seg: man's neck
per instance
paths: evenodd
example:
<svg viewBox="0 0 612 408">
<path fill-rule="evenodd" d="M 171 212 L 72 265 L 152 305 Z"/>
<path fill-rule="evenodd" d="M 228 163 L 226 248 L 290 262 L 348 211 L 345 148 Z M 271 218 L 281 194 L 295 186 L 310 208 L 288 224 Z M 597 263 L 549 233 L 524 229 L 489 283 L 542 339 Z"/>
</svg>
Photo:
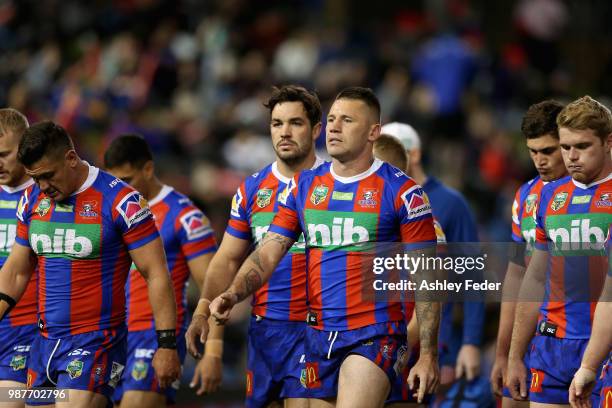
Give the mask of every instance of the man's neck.
<svg viewBox="0 0 612 408">
<path fill-rule="evenodd" d="M 412 168 L 410 172 L 409 176 L 413 178 L 418 185 L 422 186 L 426 183 L 428 178 L 422 167 L 423 166 L 417 165 Z"/>
<path fill-rule="evenodd" d="M 303 170 L 311 169 L 315 163 L 316 157 L 313 150 L 313 152 L 307 156 L 304 160 L 298 163 L 293 164 L 289 164 L 285 162 L 277 157 L 276 164 L 277 162 L 277 169 L 280 173 L 282 175 L 288 178 L 292 178 L 296 174 Z"/>
<path fill-rule="evenodd" d="M 335 158 L 332 158 L 332 166 L 335 174 L 341 177 L 352 177 L 365 172 L 371 167 L 374 161 L 374 157 L 371 148 L 365 150 L 357 157 L 351 160 L 341 161 Z"/>
<path fill-rule="evenodd" d="M 142 192 L 143 195 L 146 200 L 149 201 L 156 197 L 160 192 L 163 187 L 163 185 L 157 177 L 153 177 L 153 179 L 148 183 L 146 192 Z"/>
<path fill-rule="evenodd" d="M 80 159 L 76 166 L 75 170 L 76 176 L 77 174 L 76 181 L 76 186 L 74 190 L 75 191 L 77 191 L 83 186 L 87 179 L 89 175 L 89 166 L 85 161 L 81 160 Z"/>
</svg>

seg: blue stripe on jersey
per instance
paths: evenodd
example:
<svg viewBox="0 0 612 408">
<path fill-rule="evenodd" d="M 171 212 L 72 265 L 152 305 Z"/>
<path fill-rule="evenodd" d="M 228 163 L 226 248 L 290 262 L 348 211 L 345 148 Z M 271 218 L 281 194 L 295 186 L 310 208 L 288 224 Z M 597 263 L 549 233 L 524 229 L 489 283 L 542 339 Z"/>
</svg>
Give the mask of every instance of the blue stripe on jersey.
<svg viewBox="0 0 612 408">
<path fill-rule="evenodd" d="M 347 261 L 346 252 L 342 251 L 333 252 L 327 251 L 323 251 L 321 258 L 321 265 L 325 266 L 320 268 L 322 295 L 321 299 L 323 307 L 323 320 L 326 326 L 330 326 L 339 331 L 348 329 L 346 314 L 347 305 L 346 304 L 346 263 Z M 344 271 L 345 276 L 339 277 L 337 271 Z M 327 312 L 332 312 L 334 316 L 332 316 Z"/>
</svg>

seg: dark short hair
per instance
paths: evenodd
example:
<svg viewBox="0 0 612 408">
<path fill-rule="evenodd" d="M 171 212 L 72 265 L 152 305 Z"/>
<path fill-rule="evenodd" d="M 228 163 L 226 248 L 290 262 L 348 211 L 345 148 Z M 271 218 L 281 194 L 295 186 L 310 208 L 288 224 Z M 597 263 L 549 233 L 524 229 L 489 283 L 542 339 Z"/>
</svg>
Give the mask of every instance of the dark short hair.
<svg viewBox="0 0 612 408">
<path fill-rule="evenodd" d="M 17 158 L 24 166 L 29 167 L 43 158 L 53 155 L 57 156 L 75 148 L 69 135 L 63 127 L 51 121 L 44 121 L 35 124 L 26 129 L 20 142 L 18 148 Z"/>
<path fill-rule="evenodd" d="M 104 155 L 104 166 L 108 169 L 115 168 L 129 163 L 133 168 L 142 168 L 146 162 L 154 160 L 149 146 L 145 139 L 141 136 L 136 134 L 123 134 L 113 140 Z"/>
<path fill-rule="evenodd" d="M 344 89 L 336 96 L 335 100 L 344 99 L 360 100 L 373 110 L 375 114 L 378 121 L 380 121 L 381 110 L 381 106 L 379 101 L 372 89 L 363 87 L 349 87 Z"/>
<path fill-rule="evenodd" d="M 269 99 L 264 105 L 271 113 L 276 105 L 283 102 L 301 102 L 306 112 L 309 121 L 312 127 L 321 122 L 322 109 L 319 99 L 316 93 L 308 90 L 302 86 L 294 85 L 285 85 L 285 86 L 272 88 L 272 93 Z"/>
<path fill-rule="evenodd" d="M 558 115 L 562 110 L 564 106 L 560 102 L 553 100 L 546 100 L 530 106 L 523 118 L 521 126 L 521 130 L 524 136 L 528 139 L 534 139 L 546 135 L 550 135 L 559 140 L 558 127 L 556 120 Z"/>
</svg>

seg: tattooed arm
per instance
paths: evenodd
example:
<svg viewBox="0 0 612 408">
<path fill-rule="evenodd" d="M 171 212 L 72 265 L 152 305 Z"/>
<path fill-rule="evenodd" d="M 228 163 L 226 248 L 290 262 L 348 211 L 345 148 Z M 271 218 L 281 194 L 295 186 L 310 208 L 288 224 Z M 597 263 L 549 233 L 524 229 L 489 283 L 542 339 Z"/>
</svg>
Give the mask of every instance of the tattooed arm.
<svg viewBox="0 0 612 408">
<path fill-rule="evenodd" d="M 231 309 L 235 304 L 240 302 L 255 292 L 266 283 L 281 260 L 293 244 L 294 240 L 273 232 L 269 232 L 264 237 L 258 247 L 245 261 L 239 270 L 228 290 L 223 293 L 214 299 L 210 306 L 211 315 L 221 324 L 228 320 Z"/>
</svg>

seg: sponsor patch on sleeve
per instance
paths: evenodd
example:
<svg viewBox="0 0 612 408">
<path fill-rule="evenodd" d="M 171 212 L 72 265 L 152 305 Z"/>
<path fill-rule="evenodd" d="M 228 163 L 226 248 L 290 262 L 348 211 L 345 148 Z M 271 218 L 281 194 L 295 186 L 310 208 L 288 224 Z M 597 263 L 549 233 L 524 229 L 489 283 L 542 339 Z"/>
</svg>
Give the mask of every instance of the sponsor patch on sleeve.
<svg viewBox="0 0 612 408">
<path fill-rule="evenodd" d="M 418 186 L 415 186 L 404 192 L 401 197 L 408 212 L 407 218 L 410 219 L 423 216 L 424 215 L 431 214 L 431 206 L 428 197 L 424 191 L 420 190 Z M 409 195 L 410 199 L 408 200 Z"/>
<path fill-rule="evenodd" d="M 125 196 L 116 207 L 116 209 L 123 218 L 128 228 L 149 216 L 151 216 L 151 212 L 145 199 L 137 192 L 133 191 Z"/>
<path fill-rule="evenodd" d="M 232 216 L 240 218 L 240 212 L 239 210 L 243 200 L 243 197 L 239 187 L 238 189 L 232 200 L 231 210 L 231 214 Z"/>
<path fill-rule="evenodd" d="M 201 211 L 197 209 L 193 209 L 182 216 L 180 219 L 181 224 L 187 235 L 188 240 L 191 240 L 203 237 L 204 236 L 211 232 L 210 224 L 208 220 L 205 216 Z"/>
<path fill-rule="evenodd" d="M 29 201 L 28 192 L 28 190 L 25 190 L 21 197 L 17 206 L 16 216 L 18 217 L 21 222 L 24 222 L 24 216 L 25 210 Z"/>
</svg>

